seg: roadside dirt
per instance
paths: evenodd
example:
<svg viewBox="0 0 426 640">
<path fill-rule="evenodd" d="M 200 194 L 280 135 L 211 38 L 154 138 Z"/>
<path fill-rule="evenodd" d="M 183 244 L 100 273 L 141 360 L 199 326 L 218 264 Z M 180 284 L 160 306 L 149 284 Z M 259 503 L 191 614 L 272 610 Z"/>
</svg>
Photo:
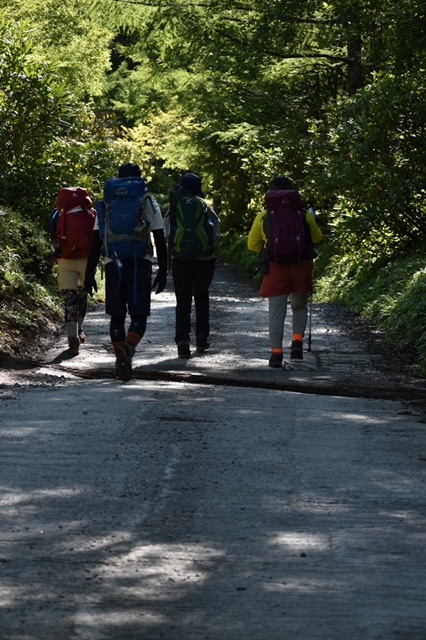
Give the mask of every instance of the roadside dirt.
<svg viewBox="0 0 426 640">
<path fill-rule="evenodd" d="M 422 384 L 421 380 L 412 375 L 411 369 L 418 359 L 415 349 L 407 350 L 403 352 L 395 348 L 386 338 L 386 334 L 373 326 L 359 314 L 341 306 L 335 305 L 323 305 L 322 312 L 324 320 L 331 325 L 338 327 L 341 332 L 355 341 L 359 348 L 369 354 L 375 356 L 375 363 L 380 377 L 393 380 L 398 383 L 412 384 L 418 386 Z"/>
</svg>

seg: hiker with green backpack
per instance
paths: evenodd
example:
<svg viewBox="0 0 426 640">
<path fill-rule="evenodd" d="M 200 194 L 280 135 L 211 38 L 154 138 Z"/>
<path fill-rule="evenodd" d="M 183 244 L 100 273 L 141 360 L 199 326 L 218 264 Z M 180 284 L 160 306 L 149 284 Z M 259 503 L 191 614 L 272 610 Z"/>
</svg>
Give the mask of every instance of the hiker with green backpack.
<svg viewBox="0 0 426 640">
<path fill-rule="evenodd" d="M 150 195 L 138 164 L 128 163 L 120 166 L 117 177 L 113 177 L 104 184 L 104 200 L 96 204 L 97 217 L 93 242 L 88 259 L 85 280 L 86 291 L 91 295 L 97 290 L 95 275 L 101 252 L 105 262 L 106 301 L 105 308 L 106 314 L 110 316 L 110 336 L 116 359 L 115 368 L 116 378 L 126 381 L 132 378 L 132 360 L 137 346 L 145 334 L 147 319 L 150 314 L 153 249 L 151 235 L 153 236 L 158 260 L 158 270 L 152 286 L 158 295 L 165 289 L 167 277 L 167 247 L 164 232 L 164 224 L 161 210 L 155 198 Z M 127 314 L 130 314 L 130 323 L 126 332 L 125 324 Z"/>
<path fill-rule="evenodd" d="M 194 173 L 185 173 L 174 190 L 170 192 L 169 208 L 165 218 L 172 275 L 176 300 L 175 325 L 175 339 L 179 358 L 189 358 L 191 354 L 190 343 L 192 302 L 194 299 L 195 313 L 195 331 L 196 351 L 203 354 L 209 347 L 210 324 L 209 319 L 209 290 L 215 271 L 215 260 L 214 251 L 220 239 L 219 219 L 212 207 L 208 205 L 204 198 L 201 177 Z"/>
</svg>

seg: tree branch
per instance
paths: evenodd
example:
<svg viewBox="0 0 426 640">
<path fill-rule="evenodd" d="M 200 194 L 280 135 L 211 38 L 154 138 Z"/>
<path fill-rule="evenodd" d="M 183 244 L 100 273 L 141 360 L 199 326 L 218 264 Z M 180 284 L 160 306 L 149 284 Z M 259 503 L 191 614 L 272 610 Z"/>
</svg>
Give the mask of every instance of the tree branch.
<svg viewBox="0 0 426 640">
<path fill-rule="evenodd" d="M 324 25 L 339 24 L 342 22 L 338 19 L 323 19 L 307 18 L 279 17 L 278 20 L 282 22 L 301 24 Z M 159 7 L 158 2 L 153 1 L 135 0 L 114 0 L 118 3 L 138 5 L 143 6 L 160 9 L 163 7 L 165 8 L 176 7 L 176 2 L 162 3 Z M 181 7 L 190 8 L 204 8 L 211 9 L 212 7 L 210 3 L 206 2 L 186 2 L 188 3 L 178 5 Z M 263 12 L 241 4 L 242 5 L 233 5 L 232 10 L 255 13 L 265 13 Z M 226 6 L 224 10 L 227 10 Z"/>
<path fill-rule="evenodd" d="M 339 62 L 343 64 L 347 64 L 350 62 L 350 58 L 343 56 L 339 56 L 331 54 L 321 53 L 288 54 L 284 54 L 275 50 L 267 50 L 257 47 L 253 47 L 250 43 L 242 41 L 241 39 L 234 37 L 219 29 L 215 28 L 214 32 L 235 43 L 245 47 L 249 47 L 254 50 L 266 55 L 284 60 L 285 59 L 296 59 L 300 58 L 311 59 L 320 58 L 329 60 L 335 62 Z"/>
</svg>

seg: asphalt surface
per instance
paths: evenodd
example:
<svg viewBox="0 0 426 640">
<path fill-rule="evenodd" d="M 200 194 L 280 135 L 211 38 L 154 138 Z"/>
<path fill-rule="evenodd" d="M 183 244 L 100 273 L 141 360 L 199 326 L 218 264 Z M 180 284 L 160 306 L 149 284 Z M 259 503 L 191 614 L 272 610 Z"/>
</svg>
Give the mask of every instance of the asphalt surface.
<svg viewBox="0 0 426 640">
<path fill-rule="evenodd" d="M 312 640 L 426 640 L 426 463 L 424 383 L 387 370 L 384 351 L 371 349 L 347 330 L 348 318 L 337 308 L 313 304 L 311 351 L 305 350 L 305 360 L 279 371 L 268 368 L 267 304 L 257 296 L 257 287 L 240 277 L 232 268 L 220 266 L 213 281 L 211 350 L 179 361 L 174 343 L 174 297 L 170 288 L 154 298 L 147 334 L 134 359 L 134 379 L 127 383 L 114 380 L 107 319 L 101 308 L 91 311 L 86 322 L 87 341 L 78 357 L 68 358 L 65 336 L 57 336 L 38 362 L 11 362 L 0 370 L 0 523 L 0 640 Z"/>
</svg>

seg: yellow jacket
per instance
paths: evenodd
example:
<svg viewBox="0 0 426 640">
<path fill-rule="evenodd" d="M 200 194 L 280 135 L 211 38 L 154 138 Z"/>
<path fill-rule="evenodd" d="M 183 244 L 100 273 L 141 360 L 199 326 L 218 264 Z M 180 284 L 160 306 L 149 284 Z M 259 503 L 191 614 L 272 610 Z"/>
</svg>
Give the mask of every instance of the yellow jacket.
<svg viewBox="0 0 426 640">
<path fill-rule="evenodd" d="M 249 232 L 247 245 L 249 250 L 259 254 L 267 244 L 267 237 L 264 230 L 264 219 L 267 213 L 265 210 L 257 215 L 252 225 L 250 232 Z M 324 238 L 323 234 L 317 224 L 313 215 L 309 211 L 306 214 L 306 220 L 311 230 L 312 242 L 315 244 L 319 244 Z"/>
</svg>

